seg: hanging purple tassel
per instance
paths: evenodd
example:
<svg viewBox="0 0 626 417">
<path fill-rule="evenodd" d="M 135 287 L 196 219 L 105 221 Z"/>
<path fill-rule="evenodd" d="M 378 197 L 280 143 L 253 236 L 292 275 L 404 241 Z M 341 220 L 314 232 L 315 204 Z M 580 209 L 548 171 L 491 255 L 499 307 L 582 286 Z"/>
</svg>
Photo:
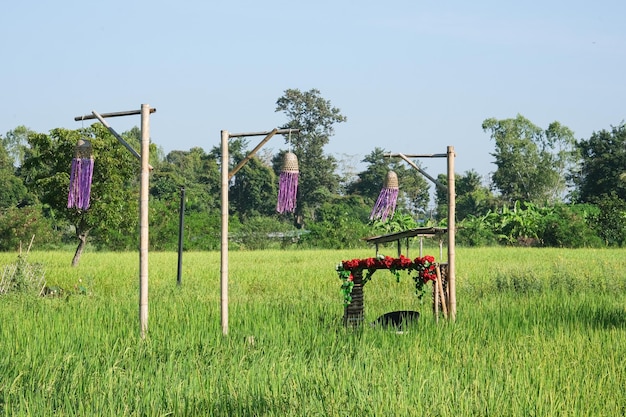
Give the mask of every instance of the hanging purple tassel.
<svg viewBox="0 0 626 417">
<path fill-rule="evenodd" d="M 70 179 L 67 208 L 75 207 L 80 210 L 87 210 L 90 204 L 90 200 L 91 186 L 93 174 L 94 161 L 92 153 L 92 147 L 89 141 L 85 140 L 79 140 L 76 147 L 75 156 L 72 161 Z"/>
<path fill-rule="evenodd" d="M 296 205 L 296 200 L 298 184 L 299 172 L 298 161 L 296 155 L 291 152 L 287 152 L 284 157 L 283 165 L 281 171 L 279 181 L 279 188 L 277 205 L 276 209 L 278 213 L 290 212 L 294 212 Z"/>
<path fill-rule="evenodd" d="M 382 189 L 374 206 L 370 215 L 370 220 L 379 218 L 384 222 L 388 217 L 392 217 L 395 211 L 399 189 L 397 174 L 393 171 L 389 171 L 386 176 Z"/>
</svg>

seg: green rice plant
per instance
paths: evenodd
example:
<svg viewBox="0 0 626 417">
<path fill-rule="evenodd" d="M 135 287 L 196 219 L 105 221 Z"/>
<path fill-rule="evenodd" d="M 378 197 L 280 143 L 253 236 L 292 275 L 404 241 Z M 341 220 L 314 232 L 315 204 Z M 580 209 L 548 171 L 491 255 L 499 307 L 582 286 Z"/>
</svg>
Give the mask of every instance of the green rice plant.
<svg viewBox="0 0 626 417">
<path fill-rule="evenodd" d="M 78 268 L 70 267 L 72 252 L 33 252 L 29 256 L 46 267 L 48 284 L 71 289 L 81 280 L 88 283 L 89 295 L 52 298 L 15 293 L 0 297 L 0 415 L 233 416 L 298 416 L 307 415 L 412 416 L 504 415 L 509 416 L 612 416 L 624 414 L 626 377 L 626 292 L 623 251 L 617 250 L 552 250 L 523 248 L 457 249 L 457 322 L 434 321 L 428 296 L 421 303 L 414 294 L 413 282 L 380 270 L 364 288 L 366 324 L 357 330 L 342 326 L 343 302 L 334 265 L 344 259 L 372 256 L 372 250 L 342 251 L 265 251 L 231 252 L 229 258 L 229 333 L 224 337 L 220 324 L 220 254 L 215 252 L 185 252 L 181 286 L 176 285 L 177 254 L 168 252 L 149 254 L 149 326 L 146 340 L 140 339 L 138 317 L 138 253 L 85 253 Z M 419 310 L 422 317 L 403 333 L 366 325 L 385 312 L 400 309 Z M 0 266 L 12 261 L 14 256 L 0 253 Z"/>
</svg>

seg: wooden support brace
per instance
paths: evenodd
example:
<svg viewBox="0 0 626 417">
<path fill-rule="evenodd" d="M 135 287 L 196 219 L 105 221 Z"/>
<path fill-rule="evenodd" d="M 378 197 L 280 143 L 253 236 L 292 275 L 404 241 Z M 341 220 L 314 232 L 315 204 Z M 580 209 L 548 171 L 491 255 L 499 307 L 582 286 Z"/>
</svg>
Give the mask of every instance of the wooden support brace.
<svg viewBox="0 0 626 417">
<path fill-rule="evenodd" d="M 437 264 L 436 268 L 436 272 L 437 280 L 436 278 L 438 288 L 441 295 L 442 302 L 441 302 L 443 314 L 446 319 L 448 318 L 447 305 L 447 297 L 443 289 L 443 285 L 441 279 L 441 272 L 439 264 Z"/>
</svg>

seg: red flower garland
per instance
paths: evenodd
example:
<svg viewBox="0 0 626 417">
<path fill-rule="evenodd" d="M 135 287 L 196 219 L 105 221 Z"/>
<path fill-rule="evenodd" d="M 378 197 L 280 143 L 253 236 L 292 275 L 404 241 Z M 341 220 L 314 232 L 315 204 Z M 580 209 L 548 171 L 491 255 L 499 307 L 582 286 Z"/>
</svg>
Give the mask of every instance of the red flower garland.
<svg viewBox="0 0 626 417">
<path fill-rule="evenodd" d="M 413 259 L 400 255 L 399 259 L 388 256 L 383 256 L 360 259 L 344 260 L 336 268 L 339 277 L 342 281 L 342 291 L 344 295 L 344 302 L 347 306 L 352 300 L 351 294 L 353 286 L 353 274 L 357 272 L 362 273 L 368 271 L 363 277 L 363 285 L 367 282 L 375 271 L 379 269 L 389 269 L 395 276 L 399 282 L 400 277 L 399 270 L 406 270 L 410 273 L 413 271 L 417 272 L 417 276 L 413 277 L 416 285 L 416 292 L 419 298 L 423 297 L 424 287 L 429 281 L 434 281 L 437 279 L 435 257 L 428 255 Z"/>
</svg>

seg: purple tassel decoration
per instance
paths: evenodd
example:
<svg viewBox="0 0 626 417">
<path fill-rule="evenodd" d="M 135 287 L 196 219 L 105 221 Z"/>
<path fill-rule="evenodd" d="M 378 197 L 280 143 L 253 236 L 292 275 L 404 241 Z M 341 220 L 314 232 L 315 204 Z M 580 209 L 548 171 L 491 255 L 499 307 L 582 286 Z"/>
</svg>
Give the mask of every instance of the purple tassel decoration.
<svg viewBox="0 0 626 417">
<path fill-rule="evenodd" d="M 277 205 L 276 209 L 278 213 L 290 212 L 294 212 L 296 204 L 296 198 L 297 194 L 299 171 L 297 156 L 291 152 L 287 152 L 284 156 L 283 166 L 282 167 L 279 180 L 279 188 Z"/>
<path fill-rule="evenodd" d="M 383 188 L 380 193 L 373 209 L 370 215 L 370 221 L 379 218 L 384 222 L 388 217 L 392 217 L 395 211 L 399 189 L 398 179 L 397 174 L 393 171 L 389 171 L 386 176 L 383 186 Z"/>
<path fill-rule="evenodd" d="M 92 147 L 89 141 L 80 139 L 75 149 L 75 156 L 72 161 L 70 179 L 67 208 L 75 207 L 80 210 L 87 210 L 90 204 L 90 197 L 94 163 L 92 151 Z"/>
</svg>

